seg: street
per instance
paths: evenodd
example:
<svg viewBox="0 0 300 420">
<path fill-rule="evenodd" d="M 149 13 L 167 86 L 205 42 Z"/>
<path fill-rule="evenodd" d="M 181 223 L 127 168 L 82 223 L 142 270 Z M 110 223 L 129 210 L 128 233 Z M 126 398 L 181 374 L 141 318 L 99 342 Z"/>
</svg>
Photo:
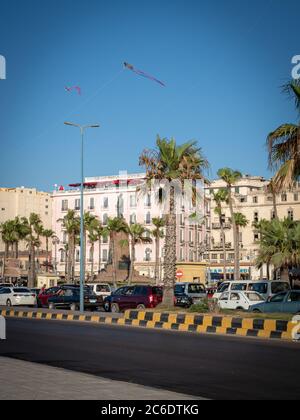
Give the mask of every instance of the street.
<svg viewBox="0 0 300 420">
<path fill-rule="evenodd" d="M 212 399 L 299 399 L 300 392 L 299 377 L 300 373 L 299 358 L 299 345 L 285 342 L 217 336 L 201 335 L 123 327 L 65 322 L 7 319 L 7 341 L 0 341 L 0 356 L 14 358 L 89 374 L 103 378 L 139 384 L 165 390 Z M 0 381 L 5 384 L 5 378 Z"/>
</svg>

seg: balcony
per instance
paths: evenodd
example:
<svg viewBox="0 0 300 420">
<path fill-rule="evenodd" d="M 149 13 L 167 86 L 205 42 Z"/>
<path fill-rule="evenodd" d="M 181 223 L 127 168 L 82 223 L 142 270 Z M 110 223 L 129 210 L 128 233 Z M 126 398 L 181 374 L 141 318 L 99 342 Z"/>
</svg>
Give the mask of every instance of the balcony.
<svg viewBox="0 0 300 420">
<path fill-rule="evenodd" d="M 221 243 L 216 243 L 212 245 L 212 248 L 215 250 L 223 250 L 223 244 Z M 225 248 L 228 249 L 232 249 L 232 243 L 230 242 L 229 244 L 229 242 L 225 244 Z"/>
<path fill-rule="evenodd" d="M 217 229 L 221 229 L 221 223 L 212 223 L 212 229 L 217 230 Z M 224 228 L 227 229 L 231 229 L 231 227 L 232 227 L 230 222 L 225 222 L 223 225 Z"/>
</svg>

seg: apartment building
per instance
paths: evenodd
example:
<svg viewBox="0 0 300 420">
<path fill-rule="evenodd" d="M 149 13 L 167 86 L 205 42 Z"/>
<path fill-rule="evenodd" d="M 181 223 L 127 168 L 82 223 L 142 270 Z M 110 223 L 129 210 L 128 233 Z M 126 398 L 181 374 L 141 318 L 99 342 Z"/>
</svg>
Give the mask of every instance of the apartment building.
<svg viewBox="0 0 300 420">
<path fill-rule="evenodd" d="M 155 227 L 151 224 L 153 218 L 162 216 L 163 212 L 154 191 L 142 192 L 141 188 L 145 183 L 145 174 L 132 174 L 122 173 L 116 176 L 109 176 L 85 178 L 84 211 L 88 211 L 96 216 L 106 226 L 108 218 L 123 216 L 128 224 L 140 223 L 151 231 Z M 63 276 L 65 272 L 65 266 L 66 254 L 65 247 L 68 241 L 68 236 L 62 226 L 61 220 L 67 213 L 69 209 L 75 210 L 79 215 L 81 205 L 80 198 L 80 184 L 72 184 L 66 187 L 61 187 L 53 192 L 53 207 L 52 226 L 60 241 L 53 251 L 53 260 L 57 262 L 58 273 Z M 194 263 L 203 259 L 203 246 L 206 236 L 206 225 L 202 223 L 192 223 L 188 217 L 195 212 L 195 208 L 190 204 L 187 209 L 181 206 L 177 225 L 177 251 L 178 261 Z M 142 275 L 149 277 L 154 277 L 155 263 L 155 247 L 154 243 L 137 245 L 136 254 L 135 269 Z M 109 240 L 104 239 L 101 248 L 101 269 L 105 268 L 109 260 Z M 91 271 L 91 244 L 87 243 L 86 257 L 87 273 Z M 95 244 L 94 263 L 95 274 L 99 269 L 98 265 L 99 257 L 99 245 Z M 75 274 L 79 275 L 80 265 L 80 251 L 79 246 L 76 250 L 76 263 Z M 162 239 L 160 249 L 161 275 L 162 277 L 162 269 L 164 241 Z M 203 212 L 205 212 L 204 202 L 203 207 Z"/>
<path fill-rule="evenodd" d="M 245 215 L 249 223 L 246 228 L 241 229 L 239 241 L 240 245 L 241 277 L 245 279 L 251 278 L 256 279 L 266 277 L 266 267 L 261 270 L 256 270 L 255 263 L 258 251 L 257 241 L 259 240 L 259 234 L 253 227 L 253 222 L 257 222 L 262 219 L 271 220 L 274 216 L 273 196 L 267 192 L 267 188 L 269 181 L 261 177 L 251 176 L 246 175 L 233 187 L 232 191 L 234 198 L 234 204 L 235 212 L 239 212 Z M 224 257 L 226 258 L 227 266 L 226 278 L 233 278 L 234 268 L 234 259 L 233 236 L 232 228 L 230 220 L 230 208 L 224 203 L 224 212 L 226 243 L 226 257 L 223 253 L 223 247 L 219 217 L 215 212 L 216 204 L 213 199 L 213 193 L 226 186 L 222 180 L 215 180 L 206 189 L 206 197 L 211 201 L 211 227 L 210 236 L 205 257 L 210 266 L 210 275 L 212 279 L 224 279 L 223 265 Z M 297 184 L 294 190 L 281 193 L 276 195 L 276 201 L 279 219 L 289 217 L 294 220 L 300 220 L 300 184 Z"/>
</svg>

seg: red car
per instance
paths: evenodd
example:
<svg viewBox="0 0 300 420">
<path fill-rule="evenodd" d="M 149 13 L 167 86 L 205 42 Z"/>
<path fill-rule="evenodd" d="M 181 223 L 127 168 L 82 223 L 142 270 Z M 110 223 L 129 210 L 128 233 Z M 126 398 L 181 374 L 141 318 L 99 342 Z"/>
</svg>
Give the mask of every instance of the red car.
<svg viewBox="0 0 300 420">
<path fill-rule="evenodd" d="M 51 296 L 52 298 L 60 288 L 61 287 L 54 287 L 44 290 L 41 291 L 37 298 L 38 307 L 48 307 L 48 300 Z"/>
<path fill-rule="evenodd" d="M 104 307 L 107 312 L 119 312 L 124 311 L 128 309 L 137 309 L 142 310 L 148 308 L 155 308 L 158 304 L 162 302 L 163 294 L 162 288 L 154 286 L 140 286 L 130 286 L 122 287 L 117 290 L 110 296 L 106 298 L 104 303 Z"/>
</svg>

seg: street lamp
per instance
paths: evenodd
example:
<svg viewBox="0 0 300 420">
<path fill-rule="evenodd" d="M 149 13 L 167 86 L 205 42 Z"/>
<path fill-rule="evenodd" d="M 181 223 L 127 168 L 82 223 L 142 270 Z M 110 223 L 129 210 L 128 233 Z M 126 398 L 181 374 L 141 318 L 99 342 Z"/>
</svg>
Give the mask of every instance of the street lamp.
<svg viewBox="0 0 300 420">
<path fill-rule="evenodd" d="M 91 125 L 87 125 L 83 126 L 69 122 L 63 123 L 68 126 L 76 127 L 80 129 L 81 137 L 81 197 L 80 204 L 81 202 L 80 209 L 80 244 L 80 312 L 84 312 L 84 294 L 85 272 L 85 266 L 84 257 L 85 253 L 84 246 L 85 243 L 84 238 L 84 133 L 85 129 L 90 128 L 98 128 L 101 126 L 97 124 Z"/>
</svg>

